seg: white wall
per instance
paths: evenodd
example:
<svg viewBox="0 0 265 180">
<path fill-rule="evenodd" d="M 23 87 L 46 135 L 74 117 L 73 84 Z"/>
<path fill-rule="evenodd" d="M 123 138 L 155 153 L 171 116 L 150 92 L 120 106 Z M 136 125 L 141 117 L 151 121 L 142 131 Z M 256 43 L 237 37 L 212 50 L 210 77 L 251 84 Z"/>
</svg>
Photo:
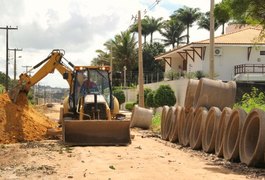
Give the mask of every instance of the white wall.
<svg viewBox="0 0 265 180">
<path fill-rule="evenodd" d="M 183 67 L 183 59 L 179 56 L 181 55 L 176 54 L 178 55 L 172 56 L 171 65 L 170 67 L 169 65 L 170 61 L 168 59 L 167 61 L 168 63 L 165 62 L 165 72 L 167 72 L 171 70 L 172 69 L 176 71 L 174 72 L 179 72 L 179 66 Z"/>
<path fill-rule="evenodd" d="M 169 85 L 172 89 L 173 90 L 177 100 L 177 104 L 184 106 L 186 91 L 186 90 L 188 83 L 189 79 L 186 79 L 182 78 L 178 80 L 167 81 L 163 81 L 156 83 L 145 84 L 144 87 L 145 88 L 149 88 L 153 90 L 154 90 L 158 89 L 160 85 Z M 136 103 L 136 100 L 138 92 L 138 88 L 136 89 L 131 89 L 126 92 L 126 89 L 125 92 L 125 96 L 126 94 L 129 98 L 126 97 L 126 99 L 130 99 L 130 101 L 135 101 Z"/>
<path fill-rule="evenodd" d="M 195 72 L 201 70 L 202 70 L 202 63 L 203 63 L 201 59 L 195 54 L 194 62 L 189 56 L 188 59 L 187 66 L 187 70 L 188 74 L 190 72 Z"/>
<path fill-rule="evenodd" d="M 250 59 L 248 62 L 248 47 L 238 46 L 224 46 L 219 48 L 223 49 L 222 50 L 222 55 L 220 56 L 214 56 L 215 58 L 214 65 L 215 63 L 215 71 L 219 76 L 216 78 L 226 81 L 232 80 L 234 76 L 234 67 L 235 65 L 246 64 L 260 64 L 265 63 L 265 56 L 258 55 L 260 54 L 260 50 L 265 50 L 265 48 L 264 47 L 258 50 L 257 50 L 253 47 L 250 55 Z M 206 50 L 205 59 L 202 65 L 202 69 L 205 73 L 209 73 L 209 49 L 207 46 Z M 259 58 L 262 60 L 259 62 L 257 62 L 257 58 Z"/>
<path fill-rule="evenodd" d="M 250 46 L 244 46 L 232 45 L 220 46 L 216 45 L 215 48 L 221 48 L 222 50 L 222 55 L 220 56 L 214 56 L 215 58 L 215 73 L 218 75 L 217 78 L 226 81 L 232 80 L 234 77 L 234 67 L 235 65 L 246 64 L 265 64 L 265 55 L 260 55 L 261 50 L 265 51 L 265 47 L 263 46 L 264 47 L 253 46 L 251 51 L 249 61 L 248 58 L 248 47 Z M 201 69 L 204 73 L 209 74 L 209 47 L 207 46 L 206 48 L 204 61 L 203 59 L 202 61 L 195 52 L 195 58 L 194 62 L 188 55 L 187 66 L 187 72 L 195 72 Z M 176 72 L 178 72 L 178 67 L 179 65 L 183 66 L 183 60 L 179 55 L 175 57 L 172 57 L 172 64 L 171 68 L 166 62 L 165 72 L 169 71 L 172 67 L 172 69 L 176 69 Z"/>
<path fill-rule="evenodd" d="M 254 64 L 264 64 L 265 62 L 265 55 L 260 55 L 260 51 L 265 51 L 265 47 L 253 47 L 250 55 L 250 59 L 249 63 Z M 259 57 L 260 63 L 258 60 Z"/>
</svg>

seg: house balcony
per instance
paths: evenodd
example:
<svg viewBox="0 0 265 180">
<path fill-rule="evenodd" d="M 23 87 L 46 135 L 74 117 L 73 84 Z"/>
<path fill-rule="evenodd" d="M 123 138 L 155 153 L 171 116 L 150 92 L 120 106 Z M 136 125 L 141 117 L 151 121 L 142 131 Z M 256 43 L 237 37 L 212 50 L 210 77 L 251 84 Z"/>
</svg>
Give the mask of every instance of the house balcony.
<svg viewBox="0 0 265 180">
<path fill-rule="evenodd" d="M 234 79 L 237 81 L 264 81 L 265 83 L 265 64 L 242 64 L 234 66 Z"/>
</svg>

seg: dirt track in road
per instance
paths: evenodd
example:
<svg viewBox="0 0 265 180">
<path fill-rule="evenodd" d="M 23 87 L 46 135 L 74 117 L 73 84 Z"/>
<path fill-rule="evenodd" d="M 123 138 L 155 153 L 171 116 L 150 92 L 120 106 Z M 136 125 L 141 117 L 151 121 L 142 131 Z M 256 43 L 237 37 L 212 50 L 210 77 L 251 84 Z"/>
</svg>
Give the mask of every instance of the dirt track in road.
<svg viewBox="0 0 265 180">
<path fill-rule="evenodd" d="M 131 144 L 127 146 L 86 146 L 82 147 L 78 146 L 72 147 L 68 147 L 63 145 L 60 140 L 48 140 L 35 142 L 4 145 L 0 145 L 0 179 L 37 179 L 41 178 L 46 179 L 153 179 L 227 179 L 264 178 L 265 173 L 264 169 L 248 168 L 240 163 L 231 163 L 215 157 L 215 156 L 198 151 L 194 151 L 188 148 L 182 148 L 181 146 L 164 141 L 149 131 L 145 131 L 138 129 L 132 129 L 131 133 L 134 137 Z M 49 110 L 51 113 L 55 110 Z"/>
</svg>

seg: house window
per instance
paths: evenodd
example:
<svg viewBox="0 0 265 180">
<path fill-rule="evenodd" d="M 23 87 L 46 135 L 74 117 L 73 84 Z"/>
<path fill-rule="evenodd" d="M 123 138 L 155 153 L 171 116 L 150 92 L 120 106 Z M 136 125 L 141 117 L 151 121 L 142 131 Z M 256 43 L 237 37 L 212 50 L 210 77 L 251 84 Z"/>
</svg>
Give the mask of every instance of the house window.
<svg viewBox="0 0 265 180">
<path fill-rule="evenodd" d="M 265 55 L 265 51 L 260 51 L 260 55 Z"/>
</svg>

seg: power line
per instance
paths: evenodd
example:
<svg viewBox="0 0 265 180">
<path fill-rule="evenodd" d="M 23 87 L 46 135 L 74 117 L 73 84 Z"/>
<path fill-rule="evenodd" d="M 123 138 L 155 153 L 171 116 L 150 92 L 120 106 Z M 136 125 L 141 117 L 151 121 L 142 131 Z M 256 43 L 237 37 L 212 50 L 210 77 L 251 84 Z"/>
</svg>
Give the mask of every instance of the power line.
<svg viewBox="0 0 265 180">
<path fill-rule="evenodd" d="M 148 12 L 149 11 L 150 11 L 156 7 L 162 0 L 156 0 L 148 7 L 148 11 L 147 9 L 144 9 L 143 13 L 144 17 Z M 137 14 L 134 15 L 133 16 L 132 14 L 130 23 L 129 27 L 130 27 L 136 23 L 138 18 L 137 15 Z M 132 20 L 134 20 L 133 23 L 132 22 L 131 24 Z"/>
</svg>

